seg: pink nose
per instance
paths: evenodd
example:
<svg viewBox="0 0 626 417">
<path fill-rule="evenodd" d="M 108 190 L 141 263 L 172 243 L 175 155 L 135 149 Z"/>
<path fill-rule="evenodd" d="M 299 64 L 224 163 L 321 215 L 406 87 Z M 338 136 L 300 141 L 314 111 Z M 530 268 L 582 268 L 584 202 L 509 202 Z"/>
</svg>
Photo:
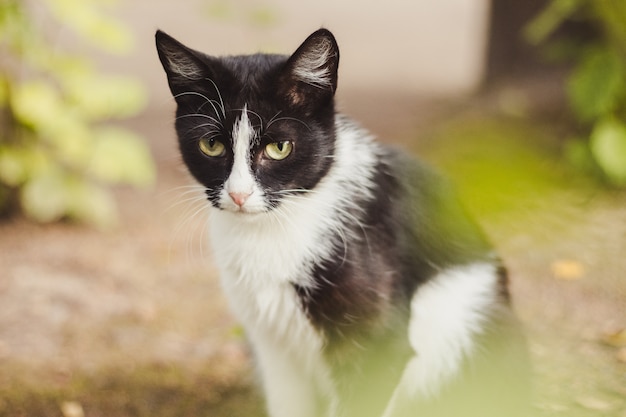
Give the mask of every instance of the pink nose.
<svg viewBox="0 0 626 417">
<path fill-rule="evenodd" d="M 251 193 L 230 192 L 229 195 L 235 204 L 240 207 L 243 206 L 251 194 Z"/>
</svg>

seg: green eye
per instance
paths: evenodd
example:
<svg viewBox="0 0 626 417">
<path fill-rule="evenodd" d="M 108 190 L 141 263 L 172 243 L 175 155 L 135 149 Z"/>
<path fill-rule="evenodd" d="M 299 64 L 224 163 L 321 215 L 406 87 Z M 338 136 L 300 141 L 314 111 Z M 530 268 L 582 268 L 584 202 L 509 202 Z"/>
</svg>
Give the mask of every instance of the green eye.
<svg viewBox="0 0 626 417">
<path fill-rule="evenodd" d="M 213 138 L 200 138 L 198 145 L 201 152 L 210 157 L 222 157 L 225 153 L 225 147 L 223 143 Z"/>
<path fill-rule="evenodd" d="M 265 147 L 265 153 L 268 158 L 275 160 L 282 160 L 289 156 L 293 149 L 293 145 L 291 141 L 283 141 L 270 143 Z"/>
</svg>

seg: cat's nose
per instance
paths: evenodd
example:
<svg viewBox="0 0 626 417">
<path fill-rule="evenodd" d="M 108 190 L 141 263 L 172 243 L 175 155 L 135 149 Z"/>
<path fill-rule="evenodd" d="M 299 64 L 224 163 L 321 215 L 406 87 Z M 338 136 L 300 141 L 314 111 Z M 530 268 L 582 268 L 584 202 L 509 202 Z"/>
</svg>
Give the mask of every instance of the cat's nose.
<svg viewBox="0 0 626 417">
<path fill-rule="evenodd" d="M 237 206 L 242 207 L 245 203 L 251 194 L 252 193 L 240 192 L 230 192 L 229 195 L 233 201 Z"/>
</svg>

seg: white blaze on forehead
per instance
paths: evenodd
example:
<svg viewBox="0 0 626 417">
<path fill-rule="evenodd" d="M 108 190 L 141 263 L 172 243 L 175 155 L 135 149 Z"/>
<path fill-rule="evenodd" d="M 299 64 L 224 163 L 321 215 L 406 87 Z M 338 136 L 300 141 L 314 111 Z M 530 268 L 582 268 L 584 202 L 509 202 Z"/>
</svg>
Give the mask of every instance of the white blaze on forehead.
<svg viewBox="0 0 626 417">
<path fill-rule="evenodd" d="M 234 159 L 231 173 L 226 183 L 227 192 L 248 194 L 252 192 L 254 187 L 254 180 L 250 168 L 250 146 L 255 134 L 254 128 L 251 126 L 247 111 L 247 106 L 244 106 L 241 115 L 234 124 L 232 134 Z"/>
</svg>

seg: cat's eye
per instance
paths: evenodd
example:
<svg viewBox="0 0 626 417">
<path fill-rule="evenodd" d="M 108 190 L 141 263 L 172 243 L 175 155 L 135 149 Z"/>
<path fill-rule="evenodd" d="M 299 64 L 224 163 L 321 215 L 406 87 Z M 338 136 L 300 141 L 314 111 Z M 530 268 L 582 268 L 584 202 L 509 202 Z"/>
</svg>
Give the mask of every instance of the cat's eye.
<svg viewBox="0 0 626 417">
<path fill-rule="evenodd" d="M 283 141 L 279 142 L 275 142 L 267 144 L 265 148 L 265 153 L 268 158 L 275 160 L 282 160 L 289 156 L 293 149 L 293 143 L 290 141 Z"/>
<path fill-rule="evenodd" d="M 224 144 L 220 141 L 214 138 L 201 138 L 198 143 L 199 148 L 202 153 L 210 157 L 222 157 L 225 153 L 225 148 Z"/>
</svg>

